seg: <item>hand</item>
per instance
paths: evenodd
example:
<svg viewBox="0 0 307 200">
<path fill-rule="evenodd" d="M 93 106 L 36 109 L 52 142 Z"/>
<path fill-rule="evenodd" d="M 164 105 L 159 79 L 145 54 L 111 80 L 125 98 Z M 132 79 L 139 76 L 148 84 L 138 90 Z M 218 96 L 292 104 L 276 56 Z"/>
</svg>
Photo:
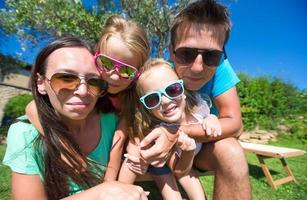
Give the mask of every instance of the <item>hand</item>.
<svg viewBox="0 0 307 200">
<path fill-rule="evenodd" d="M 126 162 L 125 162 L 129 169 L 134 172 L 141 175 L 146 173 L 148 168 L 148 164 L 141 158 L 128 154 L 124 154 L 125 159 L 126 157 Z"/>
<path fill-rule="evenodd" d="M 178 128 L 177 126 L 165 127 L 161 126 L 152 130 L 141 142 L 141 149 L 140 153 L 142 158 L 148 163 L 156 167 L 160 167 L 164 166 L 169 156 L 172 152 L 172 149 L 178 138 Z"/>
<path fill-rule="evenodd" d="M 202 125 L 203 129 L 206 133 L 207 136 L 216 137 L 221 135 L 222 133 L 221 129 L 221 125 L 218 119 L 215 115 L 211 114 L 205 118 L 204 119 Z"/>
<path fill-rule="evenodd" d="M 190 137 L 182 131 L 179 134 L 177 145 L 182 151 L 194 151 L 196 148 L 196 143 L 194 139 Z"/>
<path fill-rule="evenodd" d="M 150 192 L 144 192 L 143 188 L 139 186 L 128 184 L 121 183 L 116 181 L 112 181 L 110 182 L 105 182 L 100 185 L 101 191 L 100 195 L 101 199 L 106 200 L 114 200 L 112 199 L 121 200 L 148 200 L 147 196 Z"/>
</svg>

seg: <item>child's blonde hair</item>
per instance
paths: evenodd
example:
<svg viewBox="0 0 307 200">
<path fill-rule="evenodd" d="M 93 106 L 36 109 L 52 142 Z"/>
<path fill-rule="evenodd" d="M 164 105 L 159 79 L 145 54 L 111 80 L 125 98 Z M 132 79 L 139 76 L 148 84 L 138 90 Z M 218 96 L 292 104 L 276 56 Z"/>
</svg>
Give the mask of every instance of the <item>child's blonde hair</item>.
<svg viewBox="0 0 307 200">
<path fill-rule="evenodd" d="M 101 53 L 106 52 L 107 44 L 108 39 L 113 36 L 121 39 L 134 54 L 136 59 L 138 59 L 138 66 L 133 67 L 140 68 L 149 57 L 150 49 L 148 39 L 144 30 L 135 22 L 131 20 L 127 20 L 121 17 L 116 15 L 112 15 L 107 19 L 101 34 L 101 38 L 95 50 Z"/>
<path fill-rule="evenodd" d="M 146 108 L 140 103 L 139 98 L 144 95 L 144 93 L 140 84 L 140 81 L 137 80 L 136 83 L 132 89 L 134 92 L 133 99 L 135 100 L 132 102 L 124 102 L 133 106 L 135 111 L 131 113 L 126 113 L 123 115 L 128 117 L 126 119 L 128 127 L 128 133 L 130 141 L 134 141 L 135 137 L 142 139 L 157 125 L 162 122 L 162 121 L 153 116 L 147 108 Z M 164 66 L 172 68 L 171 64 L 163 59 L 159 58 L 151 59 L 147 60 L 140 70 L 142 76 L 145 72 L 157 67 Z M 186 102 L 185 113 L 187 114 L 191 114 L 197 105 L 197 100 L 193 93 L 189 91 L 185 91 L 186 98 Z"/>
</svg>

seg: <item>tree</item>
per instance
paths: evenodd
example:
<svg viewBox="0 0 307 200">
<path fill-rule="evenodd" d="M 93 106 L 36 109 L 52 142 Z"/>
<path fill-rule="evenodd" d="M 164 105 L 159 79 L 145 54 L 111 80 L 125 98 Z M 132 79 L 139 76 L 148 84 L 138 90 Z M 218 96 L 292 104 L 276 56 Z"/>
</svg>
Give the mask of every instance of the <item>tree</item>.
<svg viewBox="0 0 307 200">
<path fill-rule="evenodd" d="M 164 50 L 167 49 L 168 43 L 168 36 L 170 28 L 171 18 L 173 16 L 180 10 L 188 4 L 189 0 L 180 0 L 176 2 L 172 5 L 169 5 L 168 1 L 164 0 L 123 0 L 121 1 L 123 9 L 129 17 L 140 23 L 145 29 L 151 41 L 152 47 L 156 53 L 158 57 L 163 57 Z"/>
<path fill-rule="evenodd" d="M 10 56 L 5 55 L 1 53 L 0 54 L 0 82 L 2 82 L 5 76 L 15 72 L 17 72 L 18 68 L 27 66 L 25 65 L 27 64 L 14 58 Z"/>
<path fill-rule="evenodd" d="M 102 13 L 103 9 L 97 10 L 97 12 L 89 12 L 85 10 L 81 1 L 79 0 L 21 0 L 17 1 L 13 0 L 6 0 L 6 9 L 2 9 L 0 15 L 0 25 L 7 35 L 13 34 L 17 34 L 21 42 L 22 41 L 29 41 L 34 45 L 39 41 L 52 38 L 53 37 L 67 35 L 73 35 L 86 40 L 93 46 L 95 45 L 100 36 L 101 29 L 105 20 L 109 15 L 111 13 Z"/>
<path fill-rule="evenodd" d="M 73 35 L 88 41 L 93 46 L 96 44 L 100 36 L 101 30 L 106 18 L 113 13 L 116 13 L 133 18 L 143 26 L 148 35 L 154 50 L 159 57 L 163 57 L 163 52 L 167 47 L 167 42 L 171 16 L 175 14 L 180 9 L 187 4 L 188 0 L 180 0 L 170 5 L 164 0 L 124 0 L 120 1 L 100 0 L 94 1 L 98 4 L 93 3 L 96 7 L 86 10 L 81 0 L 5 0 L 6 8 L 1 10 L 0 15 L 0 25 L 7 35 L 13 34 L 17 34 L 20 41 L 24 41 L 24 46 L 28 41 L 33 45 L 40 41 L 58 36 L 69 35 Z"/>
</svg>

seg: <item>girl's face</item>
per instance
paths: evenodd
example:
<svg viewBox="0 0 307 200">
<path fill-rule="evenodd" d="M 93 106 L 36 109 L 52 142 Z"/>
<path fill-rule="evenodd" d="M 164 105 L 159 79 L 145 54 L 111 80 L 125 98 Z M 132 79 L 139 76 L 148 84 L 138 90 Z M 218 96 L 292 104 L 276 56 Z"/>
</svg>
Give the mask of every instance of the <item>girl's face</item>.
<svg viewBox="0 0 307 200">
<path fill-rule="evenodd" d="M 137 69 L 139 68 L 138 60 L 137 59 L 135 55 L 132 51 L 130 51 L 126 44 L 119 38 L 115 36 L 111 36 L 107 41 L 106 47 L 106 51 L 101 53 L 106 55 L 119 61 L 127 64 L 132 66 Z M 112 94 L 116 94 L 128 88 L 129 85 L 131 84 L 132 80 L 126 80 L 121 78 L 118 72 L 114 69 L 106 72 L 102 70 L 101 74 L 102 78 L 107 81 L 109 85 L 108 92 Z"/>
<path fill-rule="evenodd" d="M 94 108 L 98 97 L 93 94 L 97 92 L 96 82 L 102 80 L 93 60 L 92 55 L 86 48 L 71 47 L 69 48 L 62 48 L 57 50 L 50 54 L 47 60 L 45 77 L 38 75 L 39 77 L 37 83 L 39 93 L 43 95 L 48 95 L 50 101 L 56 112 L 62 116 L 64 120 L 70 121 L 73 120 L 80 120 L 85 119 Z M 80 80 L 75 77 L 80 77 L 81 82 L 76 85 L 75 89 L 68 89 L 68 86 L 72 84 L 76 80 Z"/>
<path fill-rule="evenodd" d="M 175 72 L 172 68 L 166 65 L 162 65 L 153 68 L 143 73 L 139 78 L 139 83 L 143 91 L 143 95 L 162 89 L 165 89 L 169 85 L 177 81 L 178 81 L 178 77 Z M 174 99 L 170 99 L 162 94 L 161 97 L 161 101 L 160 105 L 153 109 L 149 110 L 152 115 L 161 120 L 165 122 L 175 123 L 179 123 L 183 120 L 184 116 L 184 112 L 186 103 L 185 98 L 186 98 L 185 94 L 179 97 Z"/>
</svg>

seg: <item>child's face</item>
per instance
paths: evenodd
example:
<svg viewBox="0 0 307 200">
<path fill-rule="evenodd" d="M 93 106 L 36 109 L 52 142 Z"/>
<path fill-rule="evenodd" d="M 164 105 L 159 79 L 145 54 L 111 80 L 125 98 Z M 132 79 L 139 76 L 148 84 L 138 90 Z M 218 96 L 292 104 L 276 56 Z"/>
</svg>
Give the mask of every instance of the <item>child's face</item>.
<svg viewBox="0 0 307 200">
<path fill-rule="evenodd" d="M 106 51 L 101 53 L 106 55 L 121 62 L 125 63 L 132 66 L 137 69 L 139 68 L 138 60 L 133 52 L 129 50 L 125 43 L 119 38 L 115 36 L 111 36 L 107 41 L 106 47 Z M 132 80 L 127 80 L 123 79 L 115 69 L 105 72 L 104 70 L 101 74 L 103 79 L 107 81 L 109 85 L 108 92 L 112 94 L 116 94 L 126 89 L 131 84 Z"/>
<path fill-rule="evenodd" d="M 158 66 L 151 69 L 142 74 L 139 79 L 139 83 L 143 91 L 143 95 L 162 89 L 164 89 L 168 86 L 177 81 L 178 81 L 178 77 L 173 69 L 166 65 L 161 65 L 163 66 Z M 179 123 L 183 119 L 186 102 L 185 100 L 186 96 L 184 94 L 177 98 L 171 99 L 162 94 L 161 95 L 161 100 L 160 105 L 154 108 L 149 110 L 152 115 L 161 120 L 165 122 L 175 123 Z"/>
</svg>

